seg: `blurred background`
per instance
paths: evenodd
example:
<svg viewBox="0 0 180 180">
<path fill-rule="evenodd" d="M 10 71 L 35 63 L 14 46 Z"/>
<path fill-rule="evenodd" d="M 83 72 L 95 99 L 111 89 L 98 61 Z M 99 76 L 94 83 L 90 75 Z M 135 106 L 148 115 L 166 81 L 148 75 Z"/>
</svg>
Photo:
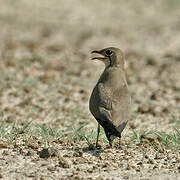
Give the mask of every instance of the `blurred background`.
<svg viewBox="0 0 180 180">
<path fill-rule="evenodd" d="M 73 0 L 62 1 L 54 0 L 50 1 L 46 0 L 33 0 L 29 1 L 21 0 L 7 0 L 1 2 L 0 13 L 0 65 L 1 85 L 0 102 L 3 117 L 11 117 L 10 122 L 17 121 L 22 123 L 28 119 L 33 119 L 37 122 L 48 123 L 63 128 L 84 124 L 88 127 L 95 127 L 95 122 L 89 112 L 88 107 L 88 102 L 89 96 L 103 69 L 104 65 L 99 62 L 90 62 L 90 52 L 95 49 L 100 49 L 110 46 L 114 46 L 122 49 L 126 56 L 128 80 L 130 90 L 133 98 L 132 117 L 128 127 L 135 128 L 146 128 L 147 126 L 153 129 L 159 128 L 165 130 L 169 130 L 168 125 L 175 126 L 178 119 L 180 110 L 179 106 L 180 72 L 180 2 L 177 0 L 154 0 L 150 1 L 140 0 L 133 1 L 129 0 L 125 1 L 117 0 L 108 1 L 82 0 L 77 1 Z"/>
<path fill-rule="evenodd" d="M 154 179 L 176 179 L 180 171 L 179 162 L 180 97 L 180 0 L 105 0 L 101 1 L 93 0 L 10 0 L 0 0 L 0 154 L 1 160 L 0 177 L 7 179 L 30 179 L 34 178 L 43 179 L 58 179 L 62 177 L 66 179 L 82 179 L 86 177 L 90 179 L 104 178 L 127 179 L 153 179 L 152 177 L 160 177 Z M 132 109 L 129 122 L 122 135 L 121 148 L 115 143 L 114 148 L 108 150 L 108 144 L 101 130 L 100 143 L 103 151 L 93 150 L 91 142 L 95 144 L 97 123 L 90 113 L 88 105 L 91 92 L 104 68 L 104 64 L 96 61 L 90 61 L 90 51 L 97 50 L 111 46 L 119 47 L 125 54 L 127 65 L 126 69 L 129 87 L 132 97 Z M 173 151 L 168 147 L 175 147 Z"/>
</svg>

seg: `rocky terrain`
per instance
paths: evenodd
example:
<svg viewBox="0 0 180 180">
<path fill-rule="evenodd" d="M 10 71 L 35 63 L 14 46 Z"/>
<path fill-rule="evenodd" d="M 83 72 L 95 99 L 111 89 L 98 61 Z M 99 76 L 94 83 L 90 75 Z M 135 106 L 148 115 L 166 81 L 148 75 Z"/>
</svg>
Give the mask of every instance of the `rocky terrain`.
<svg viewBox="0 0 180 180">
<path fill-rule="evenodd" d="M 38 179 L 42 180 L 55 179 L 148 179 L 180 179 L 180 39 L 180 2 L 176 0 L 143 1 L 145 0 L 122 1 L 68 0 L 63 2 L 56 0 L 33 0 L 29 1 L 21 0 L 7 0 L 1 2 L 0 13 L 0 124 L 0 179 Z M 109 46 L 119 47 L 125 54 L 129 88 L 132 96 L 132 108 L 131 117 L 122 137 L 121 146 L 118 145 L 118 138 L 110 150 L 102 128 L 100 139 L 101 149 L 97 150 L 94 146 L 96 139 L 97 123 L 89 112 L 88 103 L 90 94 L 99 77 L 103 70 L 104 66 L 101 62 L 90 61 L 90 51 L 97 49 L 101 49 Z"/>
</svg>

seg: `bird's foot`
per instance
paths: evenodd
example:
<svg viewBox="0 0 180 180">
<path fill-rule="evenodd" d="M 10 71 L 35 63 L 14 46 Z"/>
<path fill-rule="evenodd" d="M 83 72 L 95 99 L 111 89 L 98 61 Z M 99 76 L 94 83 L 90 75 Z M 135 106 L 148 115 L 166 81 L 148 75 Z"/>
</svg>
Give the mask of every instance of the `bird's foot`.
<svg viewBox="0 0 180 180">
<path fill-rule="evenodd" d="M 109 148 L 112 148 L 112 141 L 114 140 L 109 140 Z"/>
<path fill-rule="evenodd" d="M 101 146 L 97 144 L 96 147 L 97 150 L 100 150 L 101 148 Z"/>
<path fill-rule="evenodd" d="M 110 144 L 109 142 L 109 149 L 112 149 L 112 143 Z"/>
<path fill-rule="evenodd" d="M 119 142 L 117 147 L 118 149 L 122 149 L 121 144 L 121 137 L 119 137 Z"/>
</svg>

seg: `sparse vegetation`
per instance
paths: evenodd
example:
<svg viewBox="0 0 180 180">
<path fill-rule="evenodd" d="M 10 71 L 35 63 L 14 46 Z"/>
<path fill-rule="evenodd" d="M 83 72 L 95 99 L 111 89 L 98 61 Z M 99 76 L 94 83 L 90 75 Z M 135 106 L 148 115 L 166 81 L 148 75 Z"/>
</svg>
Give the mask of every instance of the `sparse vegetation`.
<svg viewBox="0 0 180 180">
<path fill-rule="evenodd" d="M 179 34 L 179 4 L 177 0 L 141 1 L 110 1 L 106 0 L 102 2 L 84 1 L 80 0 L 75 3 L 71 0 L 60 5 L 58 0 L 48 1 L 17 1 L 7 0 L 1 3 L 0 20 L 0 122 L 0 178 L 5 179 L 108 179 L 178 179 L 180 175 L 180 89 L 180 70 L 179 51 L 180 47 Z M 101 49 L 110 46 L 115 46 L 120 48 L 125 52 L 127 65 L 128 84 L 132 95 L 132 110 L 129 122 L 122 135 L 120 146 L 118 137 L 115 141 L 113 149 L 110 149 L 102 127 L 99 141 L 100 149 L 94 149 L 97 132 L 97 125 L 90 113 L 88 107 L 89 95 L 103 69 L 103 64 L 94 63 L 89 60 L 89 52 L 94 49 Z"/>
</svg>

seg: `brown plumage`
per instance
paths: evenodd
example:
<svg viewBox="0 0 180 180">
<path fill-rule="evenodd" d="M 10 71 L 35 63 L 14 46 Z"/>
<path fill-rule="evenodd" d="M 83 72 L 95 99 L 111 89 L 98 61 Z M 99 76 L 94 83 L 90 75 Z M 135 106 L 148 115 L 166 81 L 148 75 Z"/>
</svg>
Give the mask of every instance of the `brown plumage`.
<svg viewBox="0 0 180 180">
<path fill-rule="evenodd" d="M 89 104 L 89 108 L 94 117 L 98 122 L 98 130 L 96 143 L 96 147 L 98 147 L 98 140 L 100 129 L 100 125 L 103 127 L 110 146 L 112 147 L 113 140 L 117 137 L 121 138 L 121 134 L 126 125 L 128 121 L 129 114 L 130 108 L 130 96 L 128 90 L 128 86 L 126 80 L 126 76 L 124 66 L 124 57 L 122 52 L 119 48 L 110 47 L 97 51 L 92 51 L 92 53 L 96 53 L 102 55 L 98 57 L 93 57 L 92 60 L 97 59 L 103 61 L 105 65 L 105 69 L 93 90 L 90 99 Z"/>
</svg>

